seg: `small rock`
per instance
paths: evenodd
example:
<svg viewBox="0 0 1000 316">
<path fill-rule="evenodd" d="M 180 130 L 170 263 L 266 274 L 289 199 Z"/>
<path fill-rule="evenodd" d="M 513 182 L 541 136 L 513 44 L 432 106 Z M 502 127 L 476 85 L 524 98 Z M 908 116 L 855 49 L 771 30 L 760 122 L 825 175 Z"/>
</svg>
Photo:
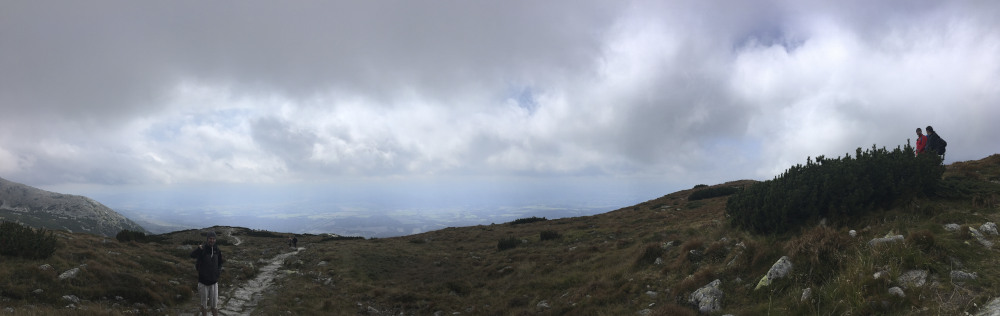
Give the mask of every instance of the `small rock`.
<svg viewBox="0 0 1000 316">
<path fill-rule="evenodd" d="M 852 229 L 852 230 L 849 231 L 850 238 L 851 237 L 856 237 L 857 235 L 857 231 Z"/>
<path fill-rule="evenodd" d="M 647 308 L 648 309 L 644 309 L 637 312 L 637 314 L 643 316 L 647 316 L 652 314 L 652 310 Z"/>
<path fill-rule="evenodd" d="M 536 307 L 541 308 L 549 308 L 551 307 L 549 303 L 545 300 L 541 300 L 536 306 Z"/>
<path fill-rule="evenodd" d="M 661 265 L 665 262 L 664 261 L 662 258 L 658 257 L 658 259 L 657 257 L 654 263 L 656 265 Z"/>
<path fill-rule="evenodd" d="M 987 222 L 980 227 L 979 230 L 986 234 L 991 235 L 998 235 L 997 226 L 995 223 L 991 222 Z"/>
<path fill-rule="evenodd" d="M 74 268 L 64 272 L 58 276 L 59 280 L 63 280 L 73 278 L 75 278 L 78 273 L 79 273 L 80 269 L 78 268 Z"/>
<path fill-rule="evenodd" d="M 890 235 L 892 236 L 888 236 L 880 238 L 875 238 L 868 242 L 870 246 L 874 246 L 889 243 L 901 242 L 904 241 L 904 236 L 900 235 Z"/>
<path fill-rule="evenodd" d="M 897 278 L 897 282 L 906 288 L 913 287 L 919 287 L 925 284 L 928 273 L 928 270 L 910 270 L 902 274 Z"/>
<path fill-rule="evenodd" d="M 329 263 L 326 261 L 319 261 L 321 262 L 317 263 L 317 266 L 325 266 Z"/>
<path fill-rule="evenodd" d="M 77 296 L 73 295 L 65 295 L 61 298 L 64 300 L 69 301 L 73 303 L 79 303 L 80 301 L 80 300 Z"/>
<path fill-rule="evenodd" d="M 37 295 L 38 294 L 42 294 L 44 292 L 41 288 L 37 289 L 33 291 L 32 292 L 32 293 Z"/>
<path fill-rule="evenodd" d="M 977 273 L 970 273 L 958 270 L 952 270 L 950 273 L 951 278 L 953 281 L 976 280 L 978 277 Z"/>
<path fill-rule="evenodd" d="M 945 230 L 951 232 L 955 232 L 959 230 L 960 229 L 960 225 L 953 223 L 949 223 L 951 224 L 945 224 L 944 227 Z"/>
<path fill-rule="evenodd" d="M 810 288 L 805 288 L 802 293 L 800 300 L 802 302 L 806 302 L 810 300 L 812 296 L 812 289 Z"/>
<path fill-rule="evenodd" d="M 888 290 L 889 295 L 890 294 L 895 295 L 901 297 L 905 297 L 905 294 L 903 290 L 899 287 L 893 287 Z"/>
<path fill-rule="evenodd" d="M 889 273 L 886 271 L 878 271 L 873 275 L 874 279 L 880 279 L 884 277 L 889 277 Z"/>
<path fill-rule="evenodd" d="M 653 291 L 647 291 L 645 294 L 650 297 L 655 298 L 658 294 L 657 292 Z"/>
<path fill-rule="evenodd" d="M 44 271 L 51 270 L 52 268 L 52 266 L 48 264 L 44 264 L 40 266 L 39 265 L 39 269 Z"/>
</svg>

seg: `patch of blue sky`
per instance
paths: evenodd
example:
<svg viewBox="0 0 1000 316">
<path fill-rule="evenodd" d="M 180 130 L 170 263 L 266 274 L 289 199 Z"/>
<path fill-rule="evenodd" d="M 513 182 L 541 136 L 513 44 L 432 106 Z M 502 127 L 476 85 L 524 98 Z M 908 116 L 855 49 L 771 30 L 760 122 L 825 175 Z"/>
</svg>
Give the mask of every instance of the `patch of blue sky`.
<svg viewBox="0 0 1000 316">
<path fill-rule="evenodd" d="M 519 107 L 525 109 L 532 115 L 537 109 L 539 105 L 536 96 L 536 90 L 534 87 L 526 85 L 510 85 L 502 96 L 505 101 L 511 101 Z"/>
</svg>

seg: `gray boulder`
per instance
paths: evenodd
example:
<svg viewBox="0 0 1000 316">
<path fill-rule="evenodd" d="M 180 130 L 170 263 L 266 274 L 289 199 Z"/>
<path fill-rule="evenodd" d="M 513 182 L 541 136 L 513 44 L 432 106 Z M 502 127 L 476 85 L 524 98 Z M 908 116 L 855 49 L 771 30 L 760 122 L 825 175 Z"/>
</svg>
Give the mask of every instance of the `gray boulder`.
<svg viewBox="0 0 1000 316">
<path fill-rule="evenodd" d="M 893 287 L 888 290 L 889 295 L 890 294 L 895 295 L 901 297 L 905 297 L 905 294 L 903 290 L 899 287 Z"/>
<path fill-rule="evenodd" d="M 953 223 L 949 223 L 951 224 L 945 224 L 944 227 L 945 230 L 951 232 L 955 232 L 959 230 L 960 229 L 960 225 Z"/>
<path fill-rule="evenodd" d="M 998 297 L 993 299 L 984 306 L 979 312 L 974 315 L 978 316 L 1000 316 L 1000 297 Z"/>
<path fill-rule="evenodd" d="M 693 292 L 689 297 L 689 302 L 697 306 L 701 313 L 710 313 L 715 312 L 721 309 L 721 302 L 724 294 L 719 287 L 721 284 L 721 280 L 717 279 L 707 285 Z"/>
</svg>

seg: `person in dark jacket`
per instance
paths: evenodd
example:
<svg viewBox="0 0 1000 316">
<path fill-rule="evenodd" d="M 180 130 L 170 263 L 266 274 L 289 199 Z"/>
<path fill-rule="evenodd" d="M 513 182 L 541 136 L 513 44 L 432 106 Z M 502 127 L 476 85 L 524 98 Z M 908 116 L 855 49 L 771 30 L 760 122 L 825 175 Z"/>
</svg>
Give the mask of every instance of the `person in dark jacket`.
<svg viewBox="0 0 1000 316">
<path fill-rule="evenodd" d="M 944 158 L 945 153 L 947 144 L 936 132 L 931 126 L 927 126 L 925 130 L 926 130 L 927 134 L 927 145 L 925 151 L 932 152 Z"/>
<path fill-rule="evenodd" d="M 196 269 L 198 273 L 198 290 L 200 301 L 200 311 L 202 315 L 207 315 L 207 310 L 211 309 L 212 315 L 218 315 L 218 282 L 224 261 L 223 254 L 216 244 L 216 233 L 211 231 L 206 234 L 207 238 L 206 242 L 193 251 L 190 256 L 197 259 L 196 264 Z"/>
</svg>

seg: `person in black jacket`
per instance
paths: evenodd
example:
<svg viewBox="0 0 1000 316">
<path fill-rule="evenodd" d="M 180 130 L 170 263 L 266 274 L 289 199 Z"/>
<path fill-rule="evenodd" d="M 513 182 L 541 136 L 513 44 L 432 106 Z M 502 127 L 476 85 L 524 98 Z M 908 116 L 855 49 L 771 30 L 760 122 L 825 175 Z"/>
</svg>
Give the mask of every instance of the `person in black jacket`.
<svg viewBox="0 0 1000 316">
<path fill-rule="evenodd" d="M 206 233 L 207 238 L 206 242 L 193 251 L 190 256 L 197 259 L 196 264 L 196 269 L 198 273 L 198 290 L 200 301 L 200 311 L 202 315 L 207 315 L 207 309 L 211 309 L 213 315 L 218 315 L 218 282 L 224 261 L 222 252 L 216 244 L 216 233 L 212 231 Z"/>
<path fill-rule="evenodd" d="M 942 157 L 943 158 L 946 150 L 947 142 L 942 139 L 931 126 L 926 126 L 927 136 L 927 147 L 926 149 Z"/>
</svg>

